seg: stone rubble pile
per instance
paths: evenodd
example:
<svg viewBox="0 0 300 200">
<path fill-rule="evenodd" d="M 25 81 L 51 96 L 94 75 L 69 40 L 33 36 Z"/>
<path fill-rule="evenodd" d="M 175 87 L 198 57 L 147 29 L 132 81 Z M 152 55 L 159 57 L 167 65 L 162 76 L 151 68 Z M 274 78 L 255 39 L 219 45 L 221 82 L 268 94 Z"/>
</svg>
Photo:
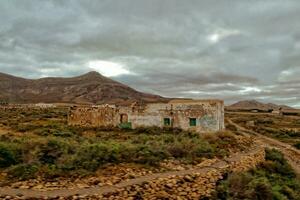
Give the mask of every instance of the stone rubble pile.
<svg viewBox="0 0 300 200">
<path fill-rule="evenodd" d="M 254 153 L 249 155 L 245 155 L 240 157 L 239 160 L 230 160 L 230 158 L 226 160 L 229 162 L 230 170 L 230 171 L 235 172 L 241 172 L 246 171 L 257 166 L 260 163 L 265 160 L 265 149 L 263 148 L 258 148 L 258 151 Z"/>
<path fill-rule="evenodd" d="M 5 187 L 8 187 L 18 189 L 31 189 L 39 191 L 48 191 L 62 189 L 71 189 L 78 188 L 80 189 L 85 188 L 107 186 L 114 185 L 124 181 L 155 173 L 161 172 L 162 169 L 155 169 L 149 170 L 151 169 L 132 167 L 119 165 L 117 166 L 111 166 L 104 170 L 102 170 L 102 173 L 91 177 L 78 178 L 74 179 L 58 178 L 50 181 L 44 180 L 41 178 L 24 181 L 20 181 L 10 184 Z"/>
<path fill-rule="evenodd" d="M 201 197 L 209 197 L 214 189 L 216 185 L 217 180 L 222 179 L 222 171 L 212 170 L 206 173 L 198 173 L 182 176 L 173 176 L 166 178 L 160 178 L 153 181 L 147 183 L 143 183 L 139 185 L 135 185 L 121 189 L 115 193 L 107 194 L 99 197 L 104 200 L 117 199 L 145 199 L 149 200 L 154 199 L 198 199 Z"/>
<path fill-rule="evenodd" d="M 25 181 L 20 181 L 12 183 L 5 186 L 17 189 L 31 189 L 39 191 L 50 191 L 60 189 L 88 188 L 92 187 L 103 186 L 108 186 L 117 184 L 124 181 L 148 175 L 155 173 L 169 171 L 178 171 L 192 169 L 196 167 L 206 167 L 210 166 L 216 162 L 221 160 L 217 158 L 212 159 L 208 159 L 204 158 L 201 163 L 189 164 L 185 164 L 177 160 L 166 160 L 160 163 L 160 167 L 155 169 L 149 169 L 118 165 L 119 166 L 111 166 L 106 169 L 104 174 L 100 174 L 90 177 L 71 179 L 61 178 L 57 178 L 50 181 L 44 180 L 41 178 L 33 179 Z"/>
<path fill-rule="evenodd" d="M 166 178 L 162 178 L 140 184 L 141 185 L 134 185 L 129 187 L 123 188 L 118 191 L 114 193 L 109 193 L 105 195 L 98 197 L 103 200 L 122 199 L 148 199 L 172 199 L 176 200 L 187 199 L 197 199 L 206 197 L 210 197 L 216 186 L 217 181 L 222 179 L 224 174 L 227 172 L 235 172 L 246 171 L 256 166 L 265 160 L 265 152 L 264 148 L 257 147 L 258 150 L 250 154 L 242 155 L 239 159 L 235 160 L 228 159 L 228 164 L 219 167 L 215 169 L 210 170 L 205 173 L 196 173 L 183 176 L 173 176 Z M 207 160 L 207 166 L 211 166 L 218 161 L 213 160 L 209 162 Z M 204 162 L 202 167 L 206 166 Z"/>
</svg>

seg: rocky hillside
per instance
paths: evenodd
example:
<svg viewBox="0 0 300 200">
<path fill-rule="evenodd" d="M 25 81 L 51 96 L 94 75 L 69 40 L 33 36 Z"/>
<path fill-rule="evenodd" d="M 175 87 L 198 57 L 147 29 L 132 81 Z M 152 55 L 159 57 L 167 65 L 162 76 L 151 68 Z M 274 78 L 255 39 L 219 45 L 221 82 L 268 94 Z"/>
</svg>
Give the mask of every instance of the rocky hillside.
<svg viewBox="0 0 300 200">
<path fill-rule="evenodd" d="M 279 110 L 280 108 L 285 109 L 294 109 L 290 107 L 285 105 L 278 105 L 271 103 L 264 103 L 254 100 L 246 100 L 244 101 L 240 101 L 229 106 L 226 108 L 233 109 L 252 109 L 269 110 Z"/>
<path fill-rule="evenodd" d="M 0 100 L 12 103 L 76 103 L 93 104 L 97 103 L 124 104 L 128 104 L 137 101 L 151 102 L 162 101 L 166 101 L 165 98 L 155 95 L 139 92 L 125 85 L 103 76 L 96 72 L 90 72 L 80 76 L 69 78 L 54 78 L 28 79 L 17 77 L 2 73 L 0 73 Z"/>
</svg>

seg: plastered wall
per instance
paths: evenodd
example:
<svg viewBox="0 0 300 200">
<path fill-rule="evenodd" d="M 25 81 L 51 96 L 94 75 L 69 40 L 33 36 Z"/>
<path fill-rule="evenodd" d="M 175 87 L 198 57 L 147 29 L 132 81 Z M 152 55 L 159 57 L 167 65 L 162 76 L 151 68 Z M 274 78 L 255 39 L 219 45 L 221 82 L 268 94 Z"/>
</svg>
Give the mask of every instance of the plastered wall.
<svg viewBox="0 0 300 200">
<path fill-rule="evenodd" d="M 167 103 L 160 103 L 144 104 L 142 105 L 136 104 L 126 107 L 111 106 L 107 105 L 94 107 L 82 107 L 72 108 L 70 111 L 68 121 L 70 125 L 91 126 L 118 126 L 121 122 L 121 115 L 125 115 L 132 128 L 157 126 L 162 128 L 166 126 L 199 132 L 212 132 L 224 129 L 224 106 L 223 101 L 217 100 L 174 100 Z M 196 122 L 195 126 L 191 126 L 190 121 L 192 117 Z M 170 120 L 170 124 L 166 125 L 164 122 L 165 117 Z"/>
</svg>

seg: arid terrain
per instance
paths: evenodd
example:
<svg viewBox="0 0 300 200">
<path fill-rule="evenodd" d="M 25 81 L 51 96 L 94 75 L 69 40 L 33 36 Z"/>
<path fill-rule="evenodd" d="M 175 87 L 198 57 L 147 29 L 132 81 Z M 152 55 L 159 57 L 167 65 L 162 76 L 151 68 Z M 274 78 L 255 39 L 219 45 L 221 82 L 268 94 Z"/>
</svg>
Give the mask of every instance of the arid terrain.
<svg viewBox="0 0 300 200">
<path fill-rule="evenodd" d="M 254 100 L 243 100 L 245 101 L 240 101 L 228 106 L 227 105 L 227 109 L 234 110 L 240 110 L 238 109 L 245 110 L 249 110 L 253 109 L 262 110 L 271 110 L 288 109 L 292 109 L 294 108 L 284 105 L 279 105 L 272 103 L 264 103 Z"/>
<path fill-rule="evenodd" d="M 47 0 L 0 0 L 0 200 L 300 200 L 300 0 L 194 0 L 190 1 L 176 0 Z"/>
<path fill-rule="evenodd" d="M 37 103 L 41 102 L 48 103 L 68 103 L 91 104 L 101 103 L 118 104 L 129 104 L 135 101 L 143 101 L 148 102 L 161 101 L 165 101 L 168 99 L 158 96 L 139 92 L 123 84 L 103 76 L 96 72 L 92 71 L 92 72 L 87 73 L 80 76 L 67 78 L 57 77 L 52 77 L 37 79 L 27 79 L 13 76 L 8 74 L 0 73 L 0 100 L 12 103 Z"/>
<path fill-rule="evenodd" d="M 273 138 L 291 145 L 296 148 L 300 149 L 300 116 L 279 115 L 279 114 L 264 113 L 238 112 L 239 113 L 233 112 L 229 112 L 231 113 L 227 113 L 227 118 L 231 119 L 231 120 L 239 125 L 248 129 L 249 130 L 254 131 L 262 135 Z"/>
<path fill-rule="evenodd" d="M 271 115 L 267 118 L 260 114 L 254 114 L 226 113 L 226 124 L 228 130 L 216 133 L 201 134 L 177 130 L 153 128 L 148 128 L 133 130 L 72 127 L 67 125 L 67 107 L 49 108 L 7 108 L 1 107 L 0 151 L 1 183 L 0 194 L 7 199 L 39 199 L 47 197 L 49 199 L 205 199 L 226 199 L 230 198 L 245 199 L 256 195 L 255 199 L 272 199 L 275 195 L 279 198 L 299 199 L 300 184 L 296 176 L 299 164 L 294 162 L 287 164 L 292 153 L 295 159 L 300 158 L 300 154 L 296 149 L 300 134 L 296 130 L 299 126 L 299 117 L 279 117 Z M 286 147 L 264 141 L 250 131 L 277 139 L 287 145 L 291 151 L 286 151 Z M 293 128 L 293 133 L 281 138 L 266 131 L 269 127 L 277 131 Z M 252 127 L 247 124 L 254 120 L 257 126 Z M 272 150 L 274 147 L 279 150 Z"/>
</svg>

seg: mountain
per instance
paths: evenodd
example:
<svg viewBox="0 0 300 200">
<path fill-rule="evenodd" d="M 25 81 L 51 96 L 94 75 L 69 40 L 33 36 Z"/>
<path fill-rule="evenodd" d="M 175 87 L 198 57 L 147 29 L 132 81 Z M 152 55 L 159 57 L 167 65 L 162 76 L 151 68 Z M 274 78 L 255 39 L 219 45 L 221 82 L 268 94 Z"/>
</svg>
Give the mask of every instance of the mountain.
<svg viewBox="0 0 300 200">
<path fill-rule="evenodd" d="M 6 101 L 10 103 L 68 103 L 91 104 L 101 104 L 105 103 L 114 104 L 129 104 L 136 101 L 149 102 L 166 101 L 167 99 L 160 96 L 139 92 L 123 84 L 103 76 L 96 72 L 90 72 L 80 76 L 69 78 L 57 78 L 53 77 L 37 79 L 26 79 L 2 73 L 0 73 L 0 101 Z"/>
<path fill-rule="evenodd" d="M 241 110 L 245 109 L 249 110 L 250 109 L 269 110 L 279 110 L 280 108 L 285 109 L 292 109 L 294 108 L 284 105 L 279 105 L 271 103 L 264 103 L 254 100 L 243 100 L 245 101 L 240 101 L 229 106 L 226 107 L 229 109 L 241 109 Z"/>
</svg>

